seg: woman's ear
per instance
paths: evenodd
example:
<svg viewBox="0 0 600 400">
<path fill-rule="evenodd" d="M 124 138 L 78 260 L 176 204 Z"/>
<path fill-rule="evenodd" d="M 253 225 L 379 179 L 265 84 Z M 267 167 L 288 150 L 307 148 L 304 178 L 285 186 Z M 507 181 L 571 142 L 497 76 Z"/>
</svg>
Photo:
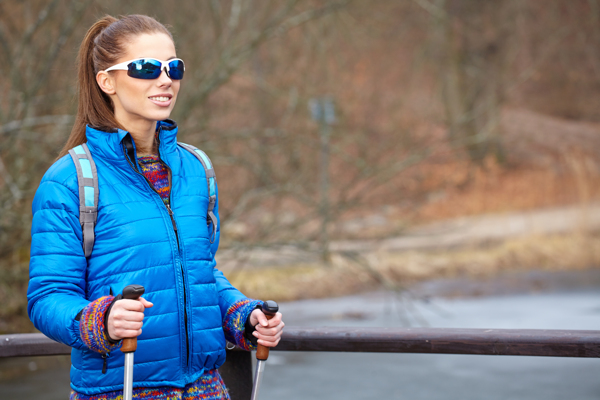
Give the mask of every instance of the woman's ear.
<svg viewBox="0 0 600 400">
<path fill-rule="evenodd" d="M 115 88 L 114 81 L 110 75 L 105 71 L 100 71 L 96 76 L 96 80 L 98 84 L 102 91 L 109 95 L 112 95 L 116 93 Z"/>
</svg>

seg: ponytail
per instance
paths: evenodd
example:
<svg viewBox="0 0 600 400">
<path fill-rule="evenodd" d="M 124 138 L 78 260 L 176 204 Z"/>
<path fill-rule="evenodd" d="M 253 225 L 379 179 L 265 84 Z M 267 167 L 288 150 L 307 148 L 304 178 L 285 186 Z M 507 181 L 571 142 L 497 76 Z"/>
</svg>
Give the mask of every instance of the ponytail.
<svg viewBox="0 0 600 400">
<path fill-rule="evenodd" d="M 172 40 L 172 36 L 166 27 L 151 17 L 140 15 L 132 15 L 124 16 L 119 19 L 107 15 L 96 22 L 87 32 L 81 44 L 78 55 L 78 110 L 71 133 L 58 158 L 67 154 L 69 149 L 86 142 L 86 125 L 105 130 L 111 130 L 117 128 L 124 129 L 115 118 L 113 102 L 108 95 L 101 90 L 96 80 L 97 73 L 108 68 L 116 63 L 126 50 L 124 45 L 128 37 L 146 33 L 158 32 L 167 34 Z"/>
</svg>

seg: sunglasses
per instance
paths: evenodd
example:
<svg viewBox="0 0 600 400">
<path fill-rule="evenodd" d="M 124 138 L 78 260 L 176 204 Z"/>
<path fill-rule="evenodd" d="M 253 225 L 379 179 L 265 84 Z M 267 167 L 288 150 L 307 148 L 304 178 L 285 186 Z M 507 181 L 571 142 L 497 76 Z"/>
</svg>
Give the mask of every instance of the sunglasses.
<svg viewBox="0 0 600 400">
<path fill-rule="evenodd" d="M 128 61 L 114 65 L 105 70 L 106 72 L 114 70 L 126 70 L 128 76 L 140 79 L 155 79 L 159 77 L 163 69 L 166 69 L 166 73 L 169 78 L 175 80 L 181 80 L 184 74 L 185 68 L 183 60 L 177 58 L 167 61 L 163 61 L 152 58 L 141 58 Z"/>
</svg>

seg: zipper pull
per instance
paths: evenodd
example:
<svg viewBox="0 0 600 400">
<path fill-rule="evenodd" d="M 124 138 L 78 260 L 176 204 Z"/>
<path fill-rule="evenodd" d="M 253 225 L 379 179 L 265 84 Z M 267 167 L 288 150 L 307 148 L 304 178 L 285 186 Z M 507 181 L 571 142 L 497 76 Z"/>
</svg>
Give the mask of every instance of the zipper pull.
<svg viewBox="0 0 600 400">
<path fill-rule="evenodd" d="M 107 370 L 107 358 L 108 358 L 110 353 L 105 353 L 103 354 L 102 355 L 103 361 L 102 374 L 106 374 Z"/>
<path fill-rule="evenodd" d="M 176 233 L 177 233 L 177 228 L 176 223 L 174 218 L 174 214 L 170 207 L 171 206 L 167 204 L 166 207 L 170 216 L 170 217 L 172 221 L 173 227 Z"/>
</svg>

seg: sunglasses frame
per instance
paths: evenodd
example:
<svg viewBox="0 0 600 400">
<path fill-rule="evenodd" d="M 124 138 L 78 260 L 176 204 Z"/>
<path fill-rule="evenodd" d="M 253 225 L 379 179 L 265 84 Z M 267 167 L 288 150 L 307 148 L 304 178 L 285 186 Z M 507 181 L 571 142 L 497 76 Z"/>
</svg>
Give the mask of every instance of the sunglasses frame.
<svg viewBox="0 0 600 400">
<path fill-rule="evenodd" d="M 176 58 L 165 61 L 150 57 L 142 57 L 123 62 L 112 66 L 103 71 L 107 72 L 115 70 L 124 70 L 129 72 L 129 65 L 135 61 L 144 60 L 153 60 L 158 62 L 161 64 L 160 69 L 161 73 L 166 67 L 167 76 L 171 79 L 175 79 L 170 77 L 170 70 L 169 63 L 176 61 L 180 61 L 183 65 L 183 70 L 185 73 L 185 64 L 183 60 L 179 58 Z M 137 79 L 157 79 L 160 75 L 160 74 L 155 78 L 147 78 L 135 77 L 128 74 L 130 77 Z"/>
</svg>

